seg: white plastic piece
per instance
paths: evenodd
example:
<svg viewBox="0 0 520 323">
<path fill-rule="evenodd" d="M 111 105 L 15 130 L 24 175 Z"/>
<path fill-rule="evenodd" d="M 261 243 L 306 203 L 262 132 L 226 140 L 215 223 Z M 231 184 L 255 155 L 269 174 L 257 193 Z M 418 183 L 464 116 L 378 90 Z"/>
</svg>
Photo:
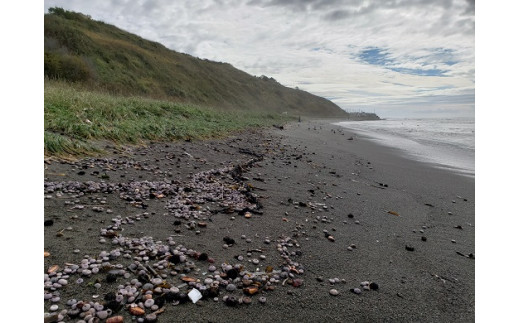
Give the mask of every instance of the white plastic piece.
<svg viewBox="0 0 520 323">
<path fill-rule="evenodd" d="M 194 288 L 188 294 L 188 296 L 190 299 L 194 304 L 203 297 L 202 296 L 202 295 L 199 290 L 198 290 Z"/>
</svg>

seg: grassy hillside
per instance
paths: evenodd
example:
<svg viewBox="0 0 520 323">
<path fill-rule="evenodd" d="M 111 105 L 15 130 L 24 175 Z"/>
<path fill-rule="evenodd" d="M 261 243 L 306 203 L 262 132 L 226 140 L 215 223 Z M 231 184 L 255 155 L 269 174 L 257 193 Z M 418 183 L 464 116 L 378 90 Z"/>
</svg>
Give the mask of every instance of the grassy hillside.
<svg viewBox="0 0 520 323">
<path fill-rule="evenodd" d="M 45 124 L 44 144 L 46 156 L 56 155 L 60 156 L 97 154 L 101 152 L 99 143 L 109 141 L 118 144 L 135 144 L 150 140 L 200 139 L 219 137 L 237 131 L 257 127 L 270 126 L 288 121 L 289 117 L 284 115 L 259 111 L 234 110 L 223 113 L 217 109 L 202 107 L 191 104 L 127 96 L 120 96 L 77 88 L 66 82 L 45 82 L 44 100 Z"/>
<path fill-rule="evenodd" d="M 139 96 L 182 102 L 188 102 L 203 106 L 217 106 L 223 109 L 236 109 L 277 113 L 286 112 L 290 115 L 296 115 L 327 117 L 340 116 L 347 117 L 346 113 L 330 101 L 300 90 L 284 87 L 272 78 L 252 76 L 235 68 L 229 64 L 200 59 L 170 50 L 158 43 L 146 40 L 105 23 L 93 20 L 85 15 L 56 8 L 51 8 L 44 18 L 45 74 L 49 79 L 59 79 L 82 84 L 92 90 L 102 90 L 113 94 Z"/>
</svg>

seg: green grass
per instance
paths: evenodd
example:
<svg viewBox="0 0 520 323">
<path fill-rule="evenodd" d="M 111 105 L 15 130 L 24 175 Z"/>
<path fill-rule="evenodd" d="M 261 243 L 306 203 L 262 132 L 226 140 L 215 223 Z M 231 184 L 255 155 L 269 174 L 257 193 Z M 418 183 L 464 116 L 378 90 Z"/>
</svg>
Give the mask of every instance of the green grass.
<svg viewBox="0 0 520 323">
<path fill-rule="evenodd" d="M 209 108 L 190 104 L 136 97 L 117 96 L 88 90 L 62 82 L 46 81 L 44 87 L 44 140 L 45 154 L 54 156 L 73 155 L 77 156 L 102 153 L 95 143 L 108 140 L 118 145 L 143 143 L 147 141 L 161 141 L 185 139 L 199 139 L 223 137 L 231 133 L 249 128 L 263 127 L 286 122 L 290 118 L 279 114 L 256 111 L 228 110 L 224 111 L 214 108 Z"/>
</svg>

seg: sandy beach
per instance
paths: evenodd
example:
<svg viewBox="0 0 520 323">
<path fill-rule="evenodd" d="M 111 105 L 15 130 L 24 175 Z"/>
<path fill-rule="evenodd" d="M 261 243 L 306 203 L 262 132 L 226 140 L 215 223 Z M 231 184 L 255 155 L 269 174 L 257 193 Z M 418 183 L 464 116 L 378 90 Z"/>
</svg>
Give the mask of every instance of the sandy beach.
<svg viewBox="0 0 520 323">
<path fill-rule="evenodd" d="M 44 294 L 59 295 L 60 301 L 44 300 L 44 312 L 62 313 L 65 322 L 78 322 L 80 314 L 71 319 L 68 300 L 99 303 L 106 309 L 110 294 L 130 284 L 133 279 L 146 280 L 138 271 L 128 269 L 138 256 L 150 279 L 164 273 L 151 295 L 162 312 L 156 314 L 158 322 L 299 322 L 475 322 L 475 179 L 405 158 L 398 151 L 378 145 L 328 121 L 303 121 L 276 128 L 239 134 L 223 140 L 163 143 L 125 149 L 107 148 L 112 153 L 108 157 L 70 162 L 47 160 L 45 164 L 45 250 L 51 254 L 44 259 L 44 273 L 53 265 L 60 266 L 47 277 L 57 283 L 59 275 L 66 276 L 67 285 L 44 288 Z M 170 299 L 157 289 L 177 286 L 182 295 L 207 278 L 216 281 L 215 272 L 223 272 L 226 265 L 237 266 L 238 278 L 223 277 L 217 293 L 194 303 Z M 122 246 L 123 238 L 138 240 L 148 236 L 148 245 L 170 247 L 152 255 Z M 86 275 L 63 271 L 90 258 L 98 259 L 99 272 Z M 172 261 L 171 254 L 178 245 L 186 246 L 187 261 Z M 109 316 L 124 316 L 124 322 L 136 322 L 123 304 Z M 100 183 L 109 188 L 89 191 L 78 183 Z M 121 253 L 101 260 L 100 253 L 118 248 Z M 244 295 L 250 298 L 251 304 L 224 303 L 224 299 L 244 300 Z M 206 189 L 222 189 L 221 194 L 205 199 Z M 140 285 L 136 302 L 147 293 Z M 119 220 L 124 222 L 111 232 L 106 231 Z M 113 280 L 107 277 L 113 270 L 124 270 L 115 274 Z M 227 291 L 226 285 L 233 284 L 237 290 Z M 192 283 L 182 279 L 183 275 L 196 281 Z M 371 287 L 363 288 L 361 282 L 369 282 Z M 146 315 L 156 311 L 146 307 Z M 153 184 L 154 190 L 142 190 Z M 59 310 L 49 310 L 54 303 Z M 330 295 L 333 288 L 339 295 Z M 210 266 L 218 268 L 211 273 Z M 253 285 L 258 291 L 249 290 Z"/>
</svg>

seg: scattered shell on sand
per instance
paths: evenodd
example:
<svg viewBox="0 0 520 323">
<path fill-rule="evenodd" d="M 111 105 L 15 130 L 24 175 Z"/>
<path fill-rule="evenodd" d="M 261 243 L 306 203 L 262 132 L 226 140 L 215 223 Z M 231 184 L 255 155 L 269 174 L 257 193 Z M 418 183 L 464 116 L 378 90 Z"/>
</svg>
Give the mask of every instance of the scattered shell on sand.
<svg viewBox="0 0 520 323">
<path fill-rule="evenodd" d="M 159 311 L 167 302 L 175 305 L 189 302 L 188 290 L 199 290 L 204 297 L 219 300 L 219 293 L 242 289 L 244 296 L 225 295 L 222 299 L 226 304 L 232 306 L 251 303 L 251 296 L 256 295 L 261 291 L 270 291 L 283 282 L 298 288 L 304 281 L 296 276 L 304 274 L 304 268 L 296 259 L 301 253 L 299 244 L 294 238 L 281 236 L 276 241 L 266 236 L 263 242 L 278 251 L 281 260 L 278 268 L 267 264 L 262 272 L 260 268 L 246 268 L 248 264 L 226 264 L 221 267 L 212 264 L 215 260 L 207 255 L 175 242 L 172 234 L 164 243 L 151 237 L 125 237 L 123 227 L 148 218 L 150 214 L 142 211 L 140 215 L 117 216 L 106 222 L 99 232 L 99 237 L 113 250 L 101 251 L 97 256 L 85 255 L 78 264 L 66 263 L 64 270 L 56 265 L 49 268 L 44 277 L 44 299 L 54 310 L 53 298 L 59 303 L 59 288 L 65 288 L 69 281 L 81 284 L 88 281 L 90 285 L 100 288 L 97 295 L 92 295 L 92 301 L 67 300 L 67 305 L 71 307 L 63 316 L 63 320 L 76 319 L 90 321 L 123 322 L 123 316 L 109 317 L 115 312 L 124 309 L 134 316 L 138 316 L 137 321 L 150 322 L 156 320 L 151 316 L 150 311 Z M 45 182 L 45 192 L 63 191 L 81 196 L 92 193 L 117 193 L 134 207 L 142 209 L 152 193 L 157 199 L 160 194 L 172 199 L 165 201 L 167 211 L 181 222 L 175 227 L 189 230 L 211 224 L 207 220 L 211 214 L 208 208 L 200 206 L 207 201 L 230 204 L 234 209 L 255 209 L 256 205 L 249 202 L 245 195 L 238 189 L 223 185 L 216 180 L 217 176 L 227 177 L 232 168 L 194 174 L 189 183 L 134 181 L 127 183 L 95 182 Z M 251 258 L 251 264 L 258 265 L 267 258 L 263 254 L 256 258 Z M 227 236 L 224 242 L 230 247 L 235 244 L 235 240 Z M 82 203 L 86 205 L 101 203 L 100 199 L 89 196 L 93 203 Z M 263 304 L 267 301 L 266 296 L 259 296 L 258 301 Z M 263 253 L 264 249 L 253 249 L 248 256 L 256 252 Z M 210 263 L 205 274 L 203 262 Z M 91 211 L 90 206 L 77 211 Z M 253 242 L 244 235 L 245 242 Z M 72 250 L 77 254 L 81 250 Z M 107 292 L 107 288 L 115 288 Z M 118 258 L 124 262 L 118 263 Z M 222 196 L 229 200 L 224 201 Z"/>
<path fill-rule="evenodd" d="M 106 320 L 106 323 L 123 323 L 124 321 L 124 320 L 123 316 L 113 316 L 115 317 L 111 317 Z"/>
<path fill-rule="evenodd" d="M 129 312 L 133 315 L 138 316 L 143 315 L 145 314 L 145 310 L 140 307 L 136 306 L 132 307 L 130 307 Z"/>
<path fill-rule="evenodd" d="M 50 267 L 49 268 L 47 271 L 48 274 L 51 274 L 56 272 L 61 268 L 57 265 L 54 265 Z"/>
</svg>

